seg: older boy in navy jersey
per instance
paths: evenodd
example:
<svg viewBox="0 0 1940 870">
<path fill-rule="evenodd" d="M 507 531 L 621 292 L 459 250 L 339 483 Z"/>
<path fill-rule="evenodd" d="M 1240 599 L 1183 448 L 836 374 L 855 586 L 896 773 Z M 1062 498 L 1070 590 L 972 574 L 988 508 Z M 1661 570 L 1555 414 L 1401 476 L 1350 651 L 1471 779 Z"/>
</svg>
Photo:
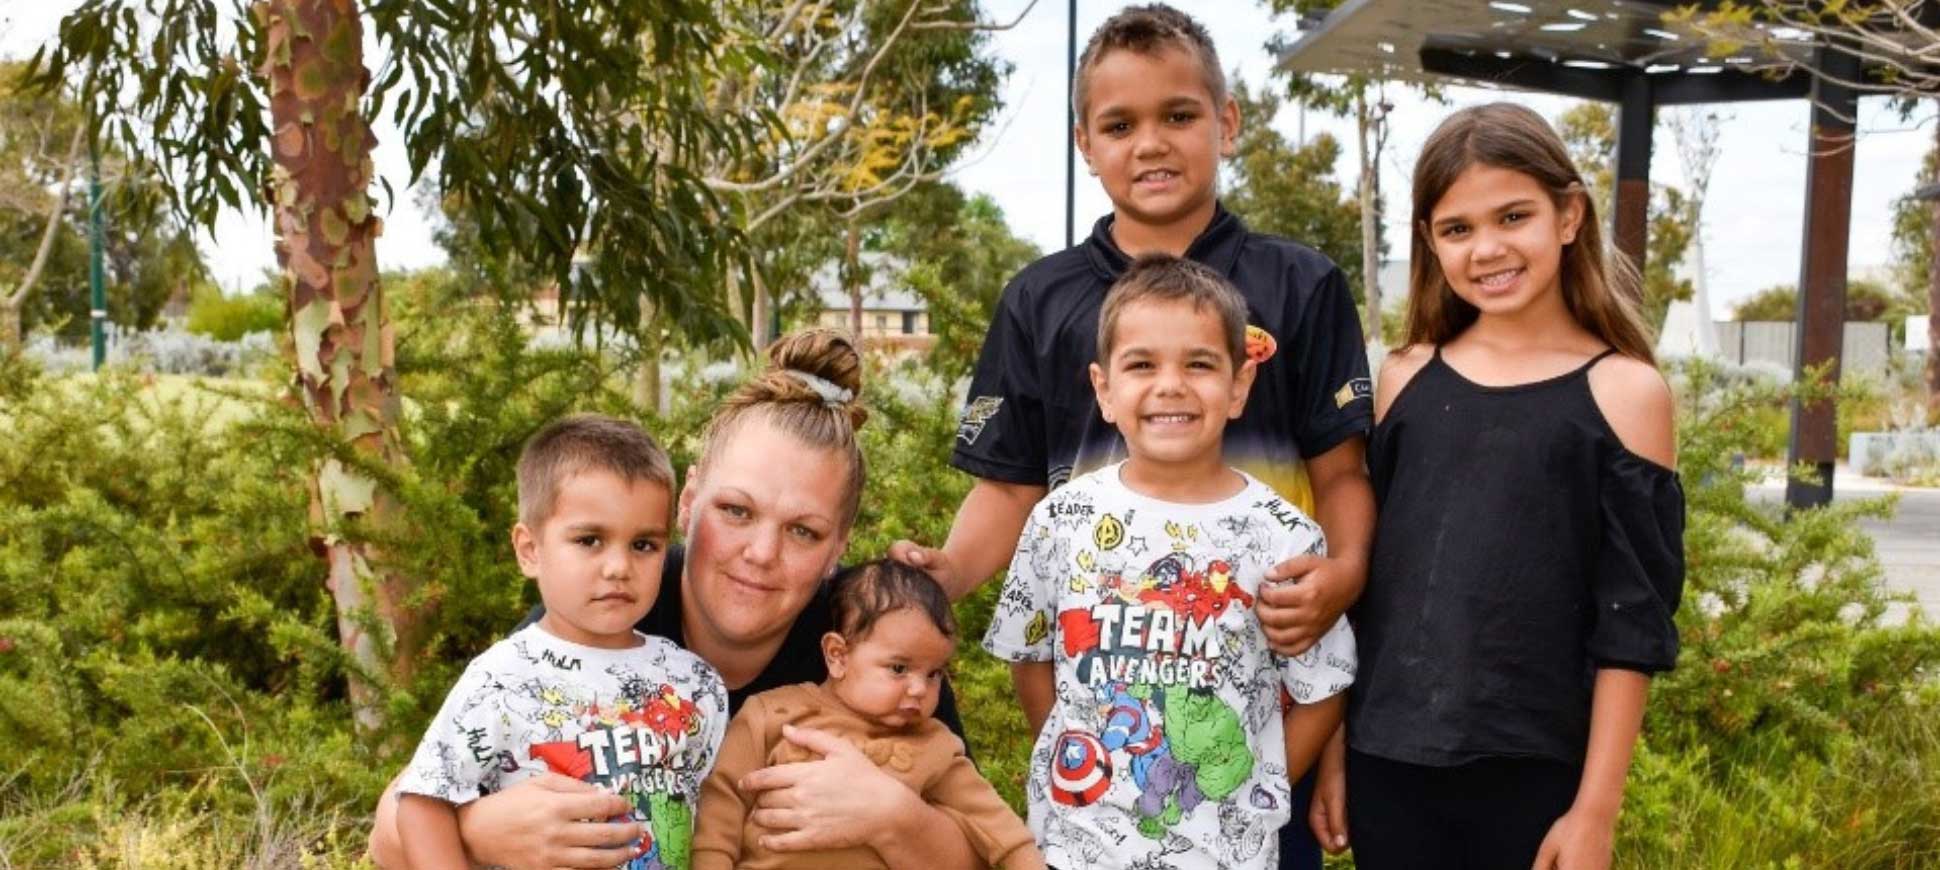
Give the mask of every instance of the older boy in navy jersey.
<svg viewBox="0 0 1940 870">
<path fill-rule="evenodd" d="M 1364 467 L 1365 436 L 1371 425 L 1370 385 L 1360 326 L 1344 276 L 1325 256 L 1293 242 L 1250 232 L 1215 196 L 1219 157 L 1231 152 L 1240 120 L 1210 38 L 1193 19 L 1163 4 L 1126 9 L 1099 27 L 1081 58 L 1073 94 L 1077 145 L 1114 205 L 1084 243 L 1031 264 L 1007 286 L 984 345 L 958 433 L 952 464 L 978 477 L 941 550 L 900 542 L 892 553 L 929 571 L 955 595 L 965 594 L 1007 564 L 1030 509 L 1050 488 L 1126 456 L 1117 431 L 1100 416 L 1087 375 L 1100 307 L 1110 284 L 1142 253 L 1168 253 L 1209 265 L 1239 288 L 1248 305 L 1248 355 L 1257 362 L 1257 381 L 1244 415 L 1227 426 L 1224 444 L 1227 461 L 1262 480 L 1321 523 L 1331 555 L 1291 558 L 1269 576 L 1299 580 L 1263 591 L 1258 614 L 1276 651 L 1295 655 L 1310 647 L 1357 597 L 1364 582 L 1375 505 Z M 1318 867 L 1318 855 L 1302 824 L 1283 829 L 1282 867 Z"/>
</svg>

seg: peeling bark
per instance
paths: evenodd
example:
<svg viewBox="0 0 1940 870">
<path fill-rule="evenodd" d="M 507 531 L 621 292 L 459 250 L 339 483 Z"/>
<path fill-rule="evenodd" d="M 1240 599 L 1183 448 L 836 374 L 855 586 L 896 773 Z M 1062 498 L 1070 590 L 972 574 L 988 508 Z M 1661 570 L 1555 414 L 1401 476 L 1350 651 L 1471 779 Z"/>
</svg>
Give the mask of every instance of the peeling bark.
<svg viewBox="0 0 1940 870">
<path fill-rule="evenodd" d="M 394 338 L 379 282 L 373 242 L 383 230 L 369 203 L 373 139 L 361 111 L 369 76 L 362 59 L 362 29 L 356 0 L 269 0 L 253 7 L 265 36 L 261 73 L 269 84 L 274 163 L 269 192 L 288 301 L 297 368 L 292 390 L 317 426 L 365 460 L 395 466 L 405 462 L 398 426 L 400 408 L 393 357 Z M 382 525 L 397 518 L 397 506 L 368 476 L 333 459 L 317 468 L 312 485 L 312 522 L 328 566 L 327 583 L 335 601 L 340 641 L 354 663 L 349 688 L 357 725 L 367 734 L 383 726 L 382 708 L 374 680 L 406 681 L 414 670 L 427 608 L 408 600 L 415 587 L 407 579 L 385 569 L 372 546 L 347 540 L 342 531 L 349 522 Z"/>
</svg>

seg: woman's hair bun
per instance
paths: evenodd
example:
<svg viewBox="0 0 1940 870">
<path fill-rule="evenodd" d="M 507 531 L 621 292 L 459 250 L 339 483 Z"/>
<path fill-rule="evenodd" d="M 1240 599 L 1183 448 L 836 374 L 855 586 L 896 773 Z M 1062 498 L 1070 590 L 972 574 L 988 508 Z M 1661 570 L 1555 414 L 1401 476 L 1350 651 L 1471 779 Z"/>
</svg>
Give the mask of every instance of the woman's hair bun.
<svg viewBox="0 0 1940 870">
<path fill-rule="evenodd" d="M 816 402 L 838 406 L 849 416 L 852 427 L 861 428 L 868 415 L 860 400 L 863 365 L 860 350 L 847 332 L 827 328 L 809 328 L 784 335 L 768 346 L 769 369 L 754 381 L 771 393 L 765 399 L 772 402 Z"/>
<path fill-rule="evenodd" d="M 775 430 L 788 434 L 806 446 L 840 453 L 847 472 L 840 498 L 842 526 L 845 530 L 857 514 L 866 471 L 856 432 L 869 416 L 861 401 L 862 360 L 855 340 L 842 331 L 815 327 L 783 336 L 768 347 L 769 366 L 726 396 L 707 425 L 698 466 L 705 473 L 713 457 L 750 416 L 758 416 Z"/>
</svg>

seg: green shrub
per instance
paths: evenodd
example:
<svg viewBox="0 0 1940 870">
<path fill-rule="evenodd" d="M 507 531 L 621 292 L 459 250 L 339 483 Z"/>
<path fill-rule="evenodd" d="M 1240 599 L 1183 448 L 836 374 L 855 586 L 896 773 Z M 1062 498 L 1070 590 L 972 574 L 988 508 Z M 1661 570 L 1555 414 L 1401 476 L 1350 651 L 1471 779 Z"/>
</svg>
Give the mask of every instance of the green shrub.
<svg viewBox="0 0 1940 870">
<path fill-rule="evenodd" d="M 186 324 L 188 331 L 208 336 L 221 341 L 235 341 L 250 333 L 262 332 L 277 334 L 284 329 L 284 301 L 264 289 L 244 295 L 227 295 L 214 285 L 202 285 L 194 291 L 189 305 Z"/>
<path fill-rule="evenodd" d="M 1710 424 L 1724 427 L 1729 432 L 1733 453 L 1749 459 L 1783 463 L 1788 455 L 1792 412 L 1789 401 L 1790 392 L 1782 388 L 1774 377 L 1755 368 L 1727 369 L 1707 367 L 1708 376 L 1714 380 L 1709 389 L 1719 392 L 1732 390 L 1733 411 L 1709 419 Z M 1865 377 L 1848 378 L 1836 392 L 1835 435 L 1837 456 L 1845 457 L 1852 431 L 1878 431 L 1887 414 L 1889 404 L 1876 379 Z"/>
<path fill-rule="evenodd" d="M 1619 864 L 1631 867 L 1927 867 L 1940 860 L 1940 690 L 1933 678 L 1940 663 L 1940 633 L 1916 613 L 1902 621 L 1892 614 L 1913 602 L 1911 594 L 1886 589 L 1872 541 L 1856 524 L 1861 517 L 1890 517 L 1892 499 L 1859 500 L 1794 512 L 1746 498 L 1748 476 L 1730 465 L 1759 432 L 1741 425 L 1742 409 L 1782 406 L 1792 389 L 1734 378 L 1700 362 L 1677 371 L 1681 407 L 1679 457 L 1688 503 L 1686 596 L 1677 617 L 1682 645 L 1677 669 L 1654 680 L 1644 743 L 1633 768 L 1619 842 Z M 1825 393 L 1820 386 L 1802 391 L 1808 399 Z"/>
<path fill-rule="evenodd" d="M 333 608 L 308 525 L 308 469 L 331 451 L 297 410 L 274 400 L 282 378 L 201 383 L 127 375 L 48 377 L 16 357 L 0 358 L 0 746 L 0 866 L 237 866 L 259 861 L 339 868 L 355 864 L 369 807 L 464 662 L 508 630 L 535 598 L 505 550 L 514 511 L 512 467 L 524 438 L 550 418 L 579 408 L 627 414 L 625 358 L 608 352 L 533 349 L 507 311 L 453 302 L 428 278 L 416 298 L 399 299 L 398 371 L 408 402 L 403 429 L 409 461 L 402 469 L 376 469 L 403 508 L 404 524 L 377 541 L 392 567 L 420 579 L 431 640 L 409 684 L 383 686 L 391 729 L 359 740 L 351 729 Z M 1939 635 L 1925 621 L 1894 621 L 1907 596 L 1888 593 L 1858 517 L 1887 515 L 1890 502 L 1856 502 L 1792 514 L 1746 498 L 1747 477 L 1730 463 L 1764 436 L 1747 414 L 1785 407 L 1785 390 L 1697 365 L 1680 373 L 1680 459 L 1689 502 L 1687 597 L 1677 619 L 1684 648 L 1678 669 L 1657 679 L 1618 840 L 1621 867 L 1907 867 L 1940 865 Z M 915 364 L 872 361 L 868 396 L 875 418 L 862 434 L 871 480 L 849 557 L 876 557 L 896 538 L 942 542 L 970 478 L 947 467 L 958 402 L 946 380 Z M 952 677 L 980 765 L 1008 800 L 1019 807 L 1030 745 L 1005 666 L 976 649 L 998 589 L 994 583 L 957 605 L 963 635 Z M 686 470 L 702 424 L 739 374 L 689 359 L 675 361 L 670 413 L 648 423 Z"/>
<path fill-rule="evenodd" d="M 398 367 L 411 403 L 403 427 L 409 463 L 383 474 L 406 519 L 376 541 L 389 567 L 424 581 L 414 605 L 429 614 L 430 643 L 410 683 L 384 686 L 389 730 L 361 739 L 352 733 L 334 610 L 309 526 L 308 469 L 333 451 L 300 411 L 275 400 L 268 385 L 231 381 L 197 387 L 124 373 L 49 379 L 12 355 L 0 364 L 0 625 L 0 742 L 11 750 L 0 770 L 0 805 L 42 810 L 8 822 L 28 826 L 86 811 L 154 820 L 156 837 L 183 824 L 236 829 L 270 807 L 323 807 L 343 818 L 361 818 L 404 756 L 464 662 L 510 628 L 535 598 L 513 564 L 506 541 L 514 510 L 512 465 L 524 440 L 545 421 L 575 409 L 625 410 L 611 361 L 595 353 L 531 351 L 511 318 L 495 310 L 448 307 L 442 316 L 402 324 Z M 52 827 L 72 835 L 9 841 L 0 827 L 0 866 L 75 862 L 92 852 L 87 825 Z M 115 791 L 53 801 L 81 777 L 115 785 Z M 375 530 L 351 526 L 336 533 L 371 539 Z"/>
<path fill-rule="evenodd" d="M 1940 797 L 1935 797 L 1936 770 L 1940 770 L 1940 731 L 1929 702 L 1925 718 L 1893 718 L 1855 723 L 1854 739 L 1841 741 L 1824 756 L 1778 750 L 1732 762 L 1713 755 L 1706 743 L 1668 752 L 1657 739 L 1645 741 L 1633 763 L 1619 836 L 1619 866 L 1639 868 L 1907 868 L 1940 866 Z"/>
<path fill-rule="evenodd" d="M 169 383 L 122 373 L 45 380 L 11 358 L 0 363 L 0 414 L 9 436 L 0 440 L 0 742 L 10 749 L 0 773 L 0 845 L 7 864 L 85 866 L 96 824 L 139 805 L 118 796 L 137 795 L 209 818 L 244 819 L 258 804 L 363 805 L 385 779 L 349 734 L 336 680 L 306 667 L 295 642 L 323 647 L 331 612 L 310 550 L 303 485 L 288 469 L 304 467 L 287 442 L 254 438 L 220 422 L 229 403 L 261 400 L 162 387 Z M 80 780 L 116 785 L 62 800 Z M 43 824 L 51 836 L 27 835 Z M 254 794 L 235 778 L 256 783 Z"/>
</svg>

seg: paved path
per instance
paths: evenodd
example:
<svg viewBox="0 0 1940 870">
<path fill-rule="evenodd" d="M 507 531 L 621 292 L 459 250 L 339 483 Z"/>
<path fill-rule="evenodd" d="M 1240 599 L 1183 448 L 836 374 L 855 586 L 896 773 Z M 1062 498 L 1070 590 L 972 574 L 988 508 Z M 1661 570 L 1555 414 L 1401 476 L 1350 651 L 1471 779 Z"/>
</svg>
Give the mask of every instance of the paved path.
<svg viewBox="0 0 1940 870">
<path fill-rule="evenodd" d="M 1896 488 L 1872 479 L 1846 475 L 1842 470 L 1834 479 L 1834 501 L 1873 497 L 1889 491 L 1897 491 L 1900 497 L 1896 514 L 1888 521 L 1866 519 L 1860 524 L 1875 540 L 1878 554 L 1889 584 L 1896 588 L 1915 592 L 1929 620 L 1940 620 L 1940 489 Z M 1776 500 L 1783 497 L 1783 482 L 1754 489 L 1754 498 Z"/>
<path fill-rule="evenodd" d="M 1926 615 L 1932 619 L 1940 619 L 1940 489 L 1903 490 L 1895 517 L 1889 522 L 1867 520 L 1862 525 L 1873 535 L 1889 583 L 1898 588 L 1911 590 L 1918 595 Z"/>
</svg>

